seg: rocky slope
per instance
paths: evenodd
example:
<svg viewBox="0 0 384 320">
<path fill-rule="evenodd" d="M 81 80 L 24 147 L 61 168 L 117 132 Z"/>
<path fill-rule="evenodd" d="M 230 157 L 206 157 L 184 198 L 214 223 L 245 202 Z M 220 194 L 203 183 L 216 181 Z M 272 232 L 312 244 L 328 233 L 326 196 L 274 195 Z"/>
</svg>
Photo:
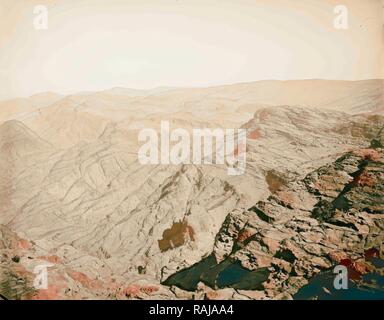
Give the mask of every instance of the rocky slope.
<svg viewBox="0 0 384 320">
<path fill-rule="evenodd" d="M 364 260 L 364 255 L 373 250 L 377 252 L 377 257 L 384 258 L 384 149 L 360 149 L 347 153 L 332 163 L 310 173 L 303 179 L 278 188 L 266 201 L 261 201 L 247 210 L 235 210 L 228 215 L 216 238 L 212 256 L 189 269 L 181 271 L 167 279 L 165 283 L 186 289 L 204 292 L 208 298 L 235 298 L 239 295 L 260 299 L 281 298 L 289 299 L 315 275 L 350 259 L 354 260 L 350 275 L 357 277 L 373 270 L 375 266 Z M 226 286 L 234 289 L 219 290 Z M 232 275 L 233 280 L 225 282 Z"/>
<path fill-rule="evenodd" d="M 221 288 L 230 298 L 277 298 L 285 287 L 293 291 L 322 268 L 330 265 L 327 248 L 345 250 L 336 243 L 326 243 L 328 231 L 334 242 L 345 236 L 353 247 L 346 254 L 363 250 L 352 242 L 366 234 L 376 243 L 381 225 L 374 229 L 382 208 L 377 195 L 350 181 L 358 174 L 361 183 L 372 184 L 382 178 L 380 172 L 383 117 L 372 113 L 355 115 L 327 110 L 321 99 L 315 99 L 320 108 L 283 106 L 262 107 L 256 103 L 266 86 L 276 87 L 268 82 L 204 89 L 172 90 L 136 96 L 121 90 L 66 97 L 50 97 L 40 111 L 22 115 L 7 113 L 7 117 L 19 119 L 4 121 L 0 126 L 0 221 L 4 243 L 2 249 L 6 256 L 2 273 L 5 283 L 15 284 L 4 269 L 16 273 L 19 268 L 26 287 L 30 288 L 33 267 L 43 259 L 53 262 L 50 286 L 47 291 L 37 292 L 32 296 L 63 299 L 94 298 L 203 298 L 209 290 L 215 296 L 214 288 Z M 141 128 L 157 128 L 161 119 L 170 121 L 172 128 L 180 128 L 241 126 L 247 130 L 247 168 L 244 175 L 228 177 L 226 165 L 140 165 L 137 160 L 137 134 Z M 376 89 L 382 82 L 373 81 L 348 85 L 326 99 L 335 107 L 339 98 L 350 112 L 357 102 L 346 98 L 354 89 L 367 86 L 374 97 L 367 108 L 374 112 L 381 101 Z M 169 282 L 182 271 L 197 267 L 192 278 L 178 287 Z M 278 87 L 288 92 L 300 84 L 279 83 Z M 13 295 L 7 292 L 6 297 L 31 298 L 26 288 L 26 293 Z M 313 81 L 308 86 L 331 87 L 322 82 Z M 340 160 L 329 168 L 324 166 L 345 155 L 347 160 Z M 18 248 L 19 238 L 29 248 Z M 317 240 L 325 242 L 324 247 L 313 245 Z M 366 151 L 362 148 L 371 143 L 374 149 Z M 248 290 L 247 295 L 240 294 L 240 290 Z M 371 153 L 373 158 L 362 160 Z M 365 96 L 366 91 L 354 94 Z M 360 176 L 360 170 L 369 172 Z"/>
<path fill-rule="evenodd" d="M 86 254 L 84 250 L 79 250 L 73 245 L 63 245 L 59 248 L 49 249 L 42 247 L 38 243 L 24 239 L 4 226 L 0 226 L 1 234 L 1 245 L 0 294 L 6 299 L 65 299 L 98 298 L 109 299 L 142 298 L 249 299 L 289 299 L 315 275 L 338 264 L 353 260 L 350 274 L 357 279 L 362 275 L 375 269 L 366 257 L 372 250 L 377 252 L 376 256 L 384 258 L 384 188 L 384 149 L 360 149 L 347 153 L 331 164 L 322 167 L 310 173 L 303 179 L 277 188 L 269 198 L 246 210 L 235 209 L 228 214 L 216 236 L 212 253 L 208 257 L 186 269 L 172 274 L 160 285 L 145 268 L 140 268 L 137 274 L 130 273 L 128 277 L 118 274 L 107 259 Z M 174 250 L 174 246 L 182 246 L 185 240 L 194 241 L 195 233 L 184 220 L 165 231 L 159 244 L 161 251 Z M 34 277 L 32 268 L 43 263 L 50 263 L 49 273 L 50 285 L 48 289 L 35 290 L 32 285 Z M 169 245 L 172 239 L 173 246 Z"/>
<path fill-rule="evenodd" d="M 41 247 L 33 241 L 29 241 L 19 236 L 4 225 L 0 225 L 0 299 L 26 299 L 30 300 L 73 299 L 128 299 L 132 298 L 149 299 L 173 299 L 174 295 L 169 289 L 151 281 L 142 276 L 126 278 L 115 276 L 107 266 L 97 259 L 80 253 L 68 246 L 61 252 L 50 252 Z M 36 288 L 34 283 L 37 272 L 35 268 L 39 266 L 47 266 L 48 276 L 48 288 Z M 96 272 L 81 272 L 81 264 L 85 260 L 101 267 Z M 70 262 L 74 260 L 78 260 L 77 265 Z"/>
</svg>

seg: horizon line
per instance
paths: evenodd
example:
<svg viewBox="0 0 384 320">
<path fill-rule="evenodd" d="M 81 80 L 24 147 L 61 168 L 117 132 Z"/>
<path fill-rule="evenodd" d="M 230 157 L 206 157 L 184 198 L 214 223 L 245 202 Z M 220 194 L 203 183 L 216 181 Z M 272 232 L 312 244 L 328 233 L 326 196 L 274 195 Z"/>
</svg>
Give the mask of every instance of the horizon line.
<svg viewBox="0 0 384 320">
<path fill-rule="evenodd" d="M 204 89 L 221 87 L 239 85 L 255 83 L 260 82 L 287 82 L 310 81 L 317 81 L 340 82 L 353 82 L 376 81 L 384 81 L 384 78 L 371 78 L 355 80 L 341 79 L 310 78 L 304 79 L 265 79 L 249 81 L 243 81 L 239 82 L 218 84 L 198 86 L 176 86 L 160 85 L 148 88 L 141 88 L 127 87 L 118 85 L 110 87 L 103 89 L 87 90 L 83 90 L 73 91 L 66 93 L 61 93 L 57 91 L 53 91 L 49 90 L 45 91 L 39 91 L 35 93 L 28 95 L 23 95 L 6 98 L 0 98 L 0 102 L 5 102 L 14 100 L 19 99 L 27 99 L 32 98 L 39 95 L 50 94 L 61 96 L 68 96 L 86 94 L 91 94 L 98 93 L 115 89 L 124 89 L 136 91 L 151 91 L 162 88 L 167 89 L 170 91 L 174 90 L 191 89 Z M 163 91 L 167 93 L 167 90 Z"/>
</svg>

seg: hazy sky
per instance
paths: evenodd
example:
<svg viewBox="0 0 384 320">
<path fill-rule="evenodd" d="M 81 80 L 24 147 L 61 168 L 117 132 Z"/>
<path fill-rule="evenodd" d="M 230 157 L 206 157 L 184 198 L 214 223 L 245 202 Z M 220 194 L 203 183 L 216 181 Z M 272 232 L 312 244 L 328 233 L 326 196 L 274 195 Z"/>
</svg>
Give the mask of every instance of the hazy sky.
<svg viewBox="0 0 384 320">
<path fill-rule="evenodd" d="M 149 88 L 159 86 L 205 86 L 268 79 L 302 79 L 313 78 L 354 80 L 373 78 L 384 78 L 384 0 L 102 0 L 0 0 L 0 99 L 29 95 L 39 92 L 50 91 L 64 93 L 88 90 L 98 90 L 118 86 L 137 88 Z M 334 7 L 339 4 L 346 5 L 349 13 L 349 28 L 345 30 L 335 30 L 333 22 L 335 18 Z M 40 4 L 46 5 L 48 9 L 48 30 L 35 30 L 33 7 Z"/>
</svg>

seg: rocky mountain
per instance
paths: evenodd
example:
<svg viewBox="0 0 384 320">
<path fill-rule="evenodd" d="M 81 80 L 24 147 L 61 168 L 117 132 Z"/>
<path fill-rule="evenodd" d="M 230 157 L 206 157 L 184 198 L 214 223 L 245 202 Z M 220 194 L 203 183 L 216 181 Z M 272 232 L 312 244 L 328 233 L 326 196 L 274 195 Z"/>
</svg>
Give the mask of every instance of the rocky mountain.
<svg viewBox="0 0 384 320">
<path fill-rule="evenodd" d="M 312 80 L 284 81 L 275 81 L 271 80 L 203 88 L 156 88 L 152 90 L 137 90 L 122 88 L 114 88 L 98 92 L 88 92 L 63 96 L 50 93 L 36 95 L 31 97 L 0 102 L 0 117 L 3 121 L 13 119 L 22 121 L 44 139 L 54 144 L 67 148 L 83 141 L 91 141 L 97 138 L 109 123 L 136 123 L 138 127 L 155 126 L 159 118 L 174 119 L 181 119 L 190 126 L 195 127 L 202 123 L 212 127 L 237 128 L 253 118 L 254 113 L 263 108 L 286 105 L 353 114 L 362 113 L 381 114 L 384 107 L 384 80 L 344 81 Z"/>
<path fill-rule="evenodd" d="M 315 275 L 349 259 L 354 259 L 351 275 L 356 280 L 362 275 L 372 271 L 376 268 L 364 258 L 367 252 L 374 251 L 383 258 L 384 250 L 384 191 L 383 187 L 384 171 L 384 149 L 359 149 L 345 154 L 333 163 L 322 167 L 310 173 L 303 179 L 278 188 L 266 201 L 262 201 L 245 211 L 235 210 L 228 215 L 216 238 L 212 256 L 186 270 L 176 273 L 164 282 L 168 285 L 175 285 L 188 290 L 201 290 L 209 297 L 224 298 L 228 293 L 228 289 L 222 292 L 221 288 L 230 287 L 234 296 L 240 294 L 248 297 L 284 299 L 289 299 Z"/>
<path fill-rule="evenodd" d="M 289 299 L 313 277 L 337 264 L 352 260 L 351 271 L 357 282 L 363 274 L 374 271 L 375 267 L 367 257 L 372 251 L 376 257 L 383 256 L 384 233 L 383 229 L 384 205 L 383 201 L 384 155 L 383 149 L 359 149 L 345 154 L 332 163 L 309 173 L 305 178 L 277 188 L 271 196 L 246 210 L 235 209 L 228 214 L 216 235 L 212 252 L 200 262 L 169 276 L 161 285 L 154 279 L 148 276 L 151 272 L 146 267 L 138 268 L 136 275 L 130 273 L 128 278 L 114 272 L 108 258 L 86 254 L 84 249 L 77 250 L 73 244 L 50 250 L 41 246 L 39 241 L 29 241 L 21 238 L 7 227 L 1 225 L 2 241 L 1 295 L 7 298 L 48 298 L 52 299 L 101 298 L 149 298 L 266 299 Z M 184 241 L 194 242 L 198 233 L 184 220 L 165 230 L 162 239 L 158 242 L 161 253 L 185 245 Z M 32 285 L 33 277 L 33 267 L 42 263 L 51 263 L 50 278 L 54 283 L 46 290 L 35 290 Z"/>
</svg>

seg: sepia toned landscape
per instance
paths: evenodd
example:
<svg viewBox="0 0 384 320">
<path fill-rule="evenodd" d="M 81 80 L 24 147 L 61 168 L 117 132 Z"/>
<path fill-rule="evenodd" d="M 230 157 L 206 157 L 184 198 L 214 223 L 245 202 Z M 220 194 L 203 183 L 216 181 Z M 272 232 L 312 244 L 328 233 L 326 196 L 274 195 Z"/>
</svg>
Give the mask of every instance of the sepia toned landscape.
<svg viewBox="0 0 384 320">
<path fill-rule="evenodd" d="M 0 299 L 163 299 L 253 300 L 288 299 L 384 299 L 384 117 L 383 42 L 377 63 L 372 58 L 367 75 L 334 79 L 303 79 L 265 80 L 245 81 L 235 78 L 213 85 L 185 85 L 167 82 L 149 89 L 131 89 L 125 85 L 90 89 L 85 85 L 75 90 L 69 87 L 57 92 L 48 86 L 46 90 L 27 95 L 16 85 L 4 84 L 3 98 L 0 102 Z M 162 120 L 169 122 L 171 130 L 181 128 L 191 133 L 197 128 L 214 129 L 245 129 L 246 145 L 236 147 L 233 155 L 246 154 L 246 168 L 243 174 L 229 175 L 227 163 L 141 164 L 137 157 L 142 143 L 138 138 L 142 129 L 152 128 L 159 132 Z M 334 266 L 343 265 L 348 269 L 350 291 L 343 293 L 333 288 Z M 48 275 L 46 288 L 36 286 L 36 269 L 45 265 Z M 21 68 L 12 79 L 15 84 L 23 75 Z M 55 72 L 66 74 L 65 68 L 59 63 Z M 369 1 L 371 11 L 382 1 Z M 53 1 L 55 10 L 60 10 L 61 1 Z M 27 1 L 19 1 L 18 6 L 27 8 Z M 26 81 L 33 82 L 31 75 L 25 72 Z M 55 14 L 50 23 L 55 28 Z M 373 20 L 382 27 L 383 20 Z M 356 51 L 364 45 L 356 43 Z"/>
</svg>

